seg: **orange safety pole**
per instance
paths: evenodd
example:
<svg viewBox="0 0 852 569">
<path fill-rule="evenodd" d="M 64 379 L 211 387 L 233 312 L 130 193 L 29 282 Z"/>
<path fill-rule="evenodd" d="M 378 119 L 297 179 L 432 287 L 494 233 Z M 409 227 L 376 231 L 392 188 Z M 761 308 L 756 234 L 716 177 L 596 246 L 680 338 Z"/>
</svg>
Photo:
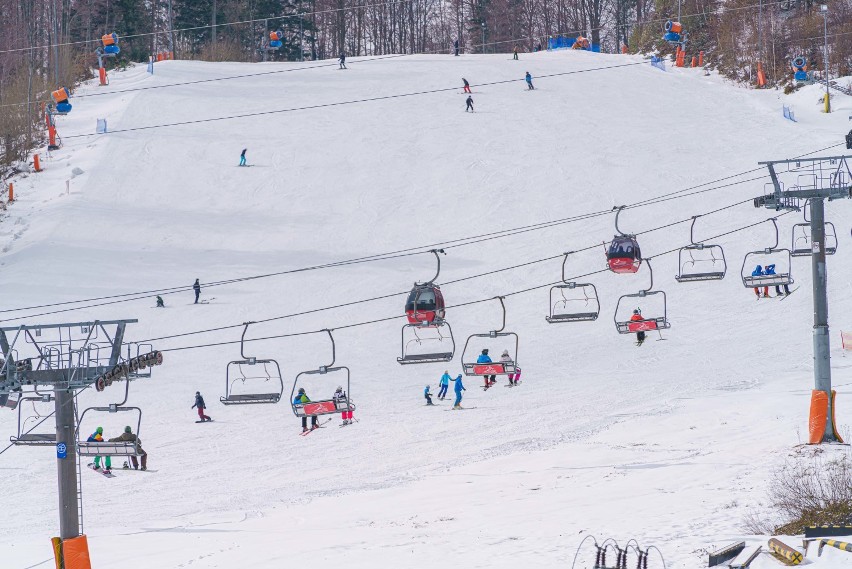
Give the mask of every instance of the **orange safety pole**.
<svg viewBox="0 0 852 569">
<path fill-rule="evenodd" d="M 693 56 L 691 62 L 691 67 L 693 68 L 697 67 L 697 60 L 696 56 Z"/>
<path fill-rule="evenodd" d="M 704 51 L 700 51 L 699 54 L 699 58 L 698 63 L 699 67 L 703 67 L 704 63 Z"/>
<path fill-rule="evenodd" d="M 9 183 L 8 198 L 8 202 L 10 202 L 10 203 L 14 201 L 14 188 L 13 183 Z"/>
<path fill-rule="evenodd" d="M 51 126 L 48 127 L 49 139 L 49 146 L 54 147 L 56 146 L 56 131 L 55 127 Z"/>
<path fill-rule="evenodd" d="M 34 168 L 35 172 L 40 172 L 41 170 L 40 163 L 40 159 L 38 154 L 34 154 Z"/>
<path fill-rule="evenodd" d="M 107 85 L 106 78 L 106 69 L 102 67 L 100 68 L 99 69 L 99 83 L 102 87 Z"/>
<path fill-rule="evenodd" d="M 762 63 L 758 62 L 757 67 L 757 81 L 758 87 L 766 87 L 766 80 L 764 71 L 762 65 Z"/>
</svg>

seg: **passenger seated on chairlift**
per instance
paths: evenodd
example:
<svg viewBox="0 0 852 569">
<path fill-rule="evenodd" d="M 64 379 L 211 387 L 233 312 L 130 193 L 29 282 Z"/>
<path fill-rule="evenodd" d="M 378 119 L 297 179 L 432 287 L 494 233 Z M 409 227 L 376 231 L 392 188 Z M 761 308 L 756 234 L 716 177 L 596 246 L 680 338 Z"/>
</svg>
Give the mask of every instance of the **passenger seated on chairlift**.
<svg viewBox="0 0 852 569">
<path fill-rule="evenodd" d="M 343 386 L 338 386 L 333 396 L 334 401 L 337 402 L 341 401 L 345 402 L 346 398 L 346 394 L 342 387 Z M 343 421 L 343 425 L 347 425 L 353 423 L 353 410 L 346 410 L 342 412 L 341 417 Z"/>
<path fill-rule="evenodd" d="M 786 284 L 781 285 L 776 285 L 775 288 L 777 296 L 788 295 L 790 294 L 789 286 Z M 766 266 L 764 275 L 776 275 L 775 268 L 776 264 L 771 264 Z M 781 291 L 781 286 L 785 287 L 784 288 L 784 292 Z"/>
<path fill-rule="evenodd" d="M 509 354 L 508 350 L 504 350 L 501 355 L 500 361 L 505 364 L 512 364 L 513 360 Z M 513 385 L 512 373 L 509 376 L 509 386 Z"/>
<path fill-rule="evenodd" d="M 641 309 L 638 308 L 633 311 L 633 314 L 630 319 L 633 322 L 645 321 L 641 313 Z M 646 336 L 645 332 L 640 330 L 636 333 L 637 335 L 637 346 L 641 346 L 644 341 Z"/>
<path fill-rule="evenodd" d="M 138 439 L 137 435 L 132 433 L 132 429 L 130 426 L 126 426 L 123 433 L 118 437 L 109 439 L 109 442 L 134 442 L 136 447 L 137 453 L 141 455 L 141 470 L 147 470 L 147 453 L 141 448 L 141 440 Z M 133 469 L 138 469 L 139 465 L 136 456 L 132 455 L 130 457 Z"/>
<path fill-rule="evenodd" d="M 488 354 L 489 350 L 487 349 L 483 349 L 480 355 L 477 359 L 477 364 L 493 363 L 491 359 Z M 486 388 L 490 386 L 491 384 L 496 382 L 496 375 L 484 375 L 485 385 Z"/>
<path fill-rule="evenodd" d="M 103 428 L 99 426 L 93 434 L 88 437 L 87 442 L 104 442 L 103 436 Z M 104 472 L 109 472 L 111 469 L 111 456 L 104 456 Z M 94 461 L 93 465 L 95 470 L 99 470 L 101 468 L 100 464 L 102 456 L 94 456 Z"/>
<path fill-rule="evenodd" d="M 755 277 L 762 276 L 766 274 L 763 270 L 762 265 L 757 265 L 753 272 L 752 271 L 751 276 Z M 770 297 L 768 293 L 768 286 L 763 287 L 763 297 Z M 759 299 L 761 296 L 759 291 L 759 287 L 754 287 L 755 294 Z"/>
<path fill-rule="evenodd" d="M 293 402 L 294 405 L 304 405 L 311 402 L 311 401 L 307 395 L 304 388 L 299 388 L 297 395 L 294 399 Z M 312 423 L 311 430 L 312 430 L 318 427 L 318 419 L 316 415 L 315 415 L 310 418 Z M 303 432 L 308 432 L 307 423 L 307 416 L 302 416 L 302 422 Z"/>
</svg>

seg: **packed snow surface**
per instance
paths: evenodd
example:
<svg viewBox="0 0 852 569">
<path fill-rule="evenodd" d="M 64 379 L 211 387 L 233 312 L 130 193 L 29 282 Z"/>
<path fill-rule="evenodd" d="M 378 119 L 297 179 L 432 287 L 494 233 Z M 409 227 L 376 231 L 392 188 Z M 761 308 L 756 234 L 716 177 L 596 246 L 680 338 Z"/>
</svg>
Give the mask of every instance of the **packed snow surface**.
<svg viewBox="0 0 852 569">
<path fill-rule="evenodd" d="M 743 255 L 775 241 L 771 223 L 728 234 L 775 214 L 751 205 L 769 181 L 763 170 L 740 175 L 764 160 L 839 154 L 852 99 L 837 94 L 831 116 L 819 113 L 819 85 L 787 97 L 744 89 L 694 69 L 658 70 L 639 57 L 567 52 L 453 57 L 444 55 L 351 59 L 345 72 L 334 63 L 241 64 L 170 61 L 112 73 L 108 88 L 88 84 L 74 92 L 72 113 L 57 120 L 64 147 L 43 158 L 44 172 L 15 179 L 18 200 L 0 218 L 0 279 L 5 309 L 202 283 L 202 304 L 195 305 L 191 289 L 164 296 L 166 308 L 156 309 L 153 295 L 72 311 L 60 306 L 3 315 L 6 325 L 136 318 L 125 338 L 133 342 L 236 324 L 210 333 L 150 341 L 166 358 L 150 379 L 133 381 L 128 403 L 142 408 L 141 438 L 153 473 L 117 471 L 112 480 L 83 469 L 84 516 L 94 567 L 107 568 L 450 567 L 569 567 L 584 536 L 657 546 L 669 568 L 705 567 L 706 551 L 740 539 L 765 545 L 765 536 L 747 536 L 746 515 L 766 510 L 770 473 L 786 461 L 806 457 L 807 417 L 812 379 L 811 273 L 808 259 L 793 261 L 796 293 L 785 301 L 757 299 L 739 280 Z M 623 211 L 620 230 L 638 234 L 645 257 L 689 244 L 689 218 L 743 202 L 697 220 L 694 237 L 723 245 L 729 271 L 723 281 L 677 284 L 677 254 L 653 258 L 654 289 L 666 291 L 672 328 L 636 347 L 633 335 L 617 335 L 612 319 L 618 297 L 648 287 L 647 263 L 634 276 L 602 272 L 582 279 L 597 285 L 602 313 L 596 322 L 547 324 L 549 284 L 561 280 L 562 253 L 592 247 L 568 258 L 567 277 L 604 269 L 604 245 L 615 233 L 612 213 L 460 246 L 448 241 L 597 212 L 678 192 L 674 199 Z M 323 333 L 248 342 L 245 353 L 278 360 L 286 389 L 279 405 L 222 406 L 227 362 L 239 358 L 240 323 L 334 306 L 345 306 L 251 326 L 248 339 L 334 328 L 337 364 L 349 367 L 358 423 L 340 429 L 338 416 L 306 438 L 288 403 L 296 374 L 331 362 L 330 342 Z M 52 567 L 49 538 L 58 533 L 55 452 L 49 448 L 12 448 L 0 456 L 5 501 L 0 566 Z M 440 277 L 457 348 L 451 364 L 398 366 L 402 304 L 413 282 L 432 278 L 436 262 L 427 249 L 446 243 Z M 427 383 L 435 393 L 442 372 L 461 373 L 460 355 L 467 336 L 499 328 L 503 317 L 498 300 L 458 306 L 506 294 L 506 330 L 518 332 L 522 384 L 508 390 L 505 377 L 485 392 L 480 378 L 465 378 L 464 411 L 451 411 L 451 398 L 425 407 L 422 392 Z M 848 435 L 850 362 L 841 352 L 839 334 L 850 322 L 850 203 L 826 205 L 839 237 L 839 252 L 829 259 L 833 367 L 840 429 Z M 205 283 L 269 274 L 408 249 L 419 254 L 209 286 Z M 79 408 L 122 400 L 121 384 L 82 393 Z M 83 435 L 102 425 L 107 437 L 119 435 L 127 419 L 88 414 Z M 315 375 L 307 389 L 313 399 L 327 398 L 344 379 Z M 807 559 L 819 567 L 850 566 L 851 554 L 833 550 Z M 200 425 L 191 406 L 199 390 L 215 422 Z M 781 244 L 788 246 L 796 213 L 779 217 Z M 0 433 L 15 434 L 16 412 L 0 411 Z M 471 82 L 476 113 L 464 113 L 463 76 Z M 470 351 L 487 345 L 497 357 L 508 342 L 474 339 Z M 586 540 L 575 566 L 591 567 L 595 551 Z M 654 296 L 625 302 L 652 313 Z M 798 123 L 782 118 L 781 104 L 794 105 Z M 94 136 L 97 118 L 107 118 L 110 134 Z M 775 567 L 777 562 L 764 554 L 754 567 Z M 236 167 L 243 147 L 252 168 Z M 530 71 L 536 90 L 528 91 L 522 77 Z M 351 329 L 347 324 L 393 318 Z M 648 567 L 663 567 L 654 551 Z"/>
</svg>

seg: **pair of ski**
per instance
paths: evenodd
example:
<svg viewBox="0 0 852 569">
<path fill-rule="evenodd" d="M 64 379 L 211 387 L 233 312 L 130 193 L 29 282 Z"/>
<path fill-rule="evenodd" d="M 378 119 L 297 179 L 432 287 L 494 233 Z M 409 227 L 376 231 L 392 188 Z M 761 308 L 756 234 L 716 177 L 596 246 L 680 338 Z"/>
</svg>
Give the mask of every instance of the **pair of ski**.
<svg viewBox="0 0 852 569">
<path fill-rule="evenodd" d="M 777 295 L 773 297 L 771 296 L 758 296 L 757 299 L 758 300 L 770 298 L 771 299 L 777 299 L 781 301 L 785 300 L 787 298 L 801 287 L 796 287 L 786 294 Z"/>
<path fill-rule="evenodd" d="M 299 433 L 299 435 L 304 437 L 321 428 L 324 428 L 324 424 L 325 425 L 333 419 L 329 418 L 319 423 L 314 427 L 306 431 Z"/>
<path fill-rule="evenodd" d="M 108 478 L 114 478 L 115 476 L 112 472 L 112 470 L 107 470 L 99 468 L 95 468 L 94 463 L 90 463 L 86 465 L 94 471 Z M 125 464 L 121 470 L 128 472 L 158 472 L 155 470 L 140 470 L 132 468 Z"/>
</svg>

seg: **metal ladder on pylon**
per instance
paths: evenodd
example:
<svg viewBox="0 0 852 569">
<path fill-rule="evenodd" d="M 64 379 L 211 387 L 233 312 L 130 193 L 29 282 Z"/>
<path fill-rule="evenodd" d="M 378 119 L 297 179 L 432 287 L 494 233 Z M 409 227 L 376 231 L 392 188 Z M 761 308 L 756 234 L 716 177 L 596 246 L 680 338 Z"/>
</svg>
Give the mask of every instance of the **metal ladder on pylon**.
<svg viewBox="0 0 852 569">
<path fill-rule="evenodd" d="M 82 486 L 81 463 L 81 458 L 78 452 L 76 453 L 77 477 L 77 491 L 78 513 L 79 532 L 81 536 L 84 534 L 83 515 L 83 493 Z"/>
</svg>

